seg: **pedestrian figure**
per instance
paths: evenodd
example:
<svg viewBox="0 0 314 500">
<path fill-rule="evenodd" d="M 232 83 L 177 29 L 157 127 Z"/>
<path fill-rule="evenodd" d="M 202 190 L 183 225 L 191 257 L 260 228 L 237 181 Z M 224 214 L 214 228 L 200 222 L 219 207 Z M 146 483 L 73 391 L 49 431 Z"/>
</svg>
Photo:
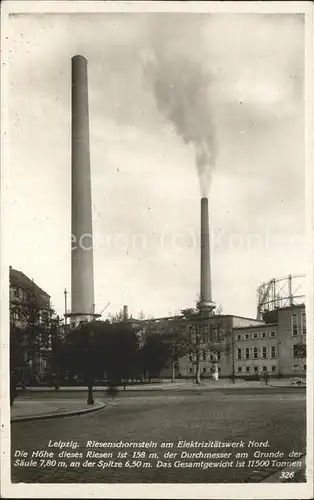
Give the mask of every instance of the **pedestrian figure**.
<svg viewBox="0 0 314 500">
<path fill-rule="evenodd" d="M 264 376 L 265 384 L 266 385 L 268 385 L 269 379 L 269 375 L 268 371 L 266 371 Z"/>
</svg>

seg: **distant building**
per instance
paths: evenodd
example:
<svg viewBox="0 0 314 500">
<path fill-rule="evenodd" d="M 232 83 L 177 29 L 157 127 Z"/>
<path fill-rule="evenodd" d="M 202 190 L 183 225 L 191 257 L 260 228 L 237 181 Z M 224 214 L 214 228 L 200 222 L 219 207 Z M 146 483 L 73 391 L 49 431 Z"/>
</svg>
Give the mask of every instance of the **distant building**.
<svg viewBox="0 0 314 500">
<path fill-rule="evenodd" d="M 50 296 L 22 272 L 14 269 L 10 266 L 9 274 L 10 284 L 9 303 L 10 317 L 10 323 L 24 331 L 30 327 L 34 328 L 38 327 L 38 336 L 42 336 L 43 332 L 46 332 L 45 339 L 45 345 L 37 348 L 35 353 L 34 341 L 32 348 L 28 342 L 23 339 L 25 346 L 24 358 L 28 367 L 27 374 L 41 379 L 47 366 L 47 358 L 51 349 L 51 338 L 50 331 L 52 311 L 50 301 Z M 41 345 L 41 337 L 36 343 L 36 347 Z"/>
<path fill-rule="evenodd" d="M 187 317 L 181 316 L 171 318 L 159 318 L 148 323 L 145 332 L 146 336 L 150 334 L 162 334 L 166 332 L 171 332 L 171 324 L 176 325 L 177 331 L 191 336 L 199 328 L 215 338 L 220 337 L 221 349 L 217 352 L 204 352 L 201 356 L 200 367 L 201 377 L 206 378 L 212 377 L 213 372 L 217 369 L 220 377 L 225 378 L 235 377 L 237 378 L 250 377 L 267 373 L 271 376 L 281 377 L 304 376 L 306 372 L 306 316 L 304 304 L 281 308 L 265 313 L 263 320 L 231 315 L 214 315 L 206 318 L 191 314 Z M 175 377 L 190 378 L 195 377 L 196 361 L 192 352 L 178 360 L 175 364 Z M 161 375 L 166 378 L 172 377 L 174 367 L 171 361 L 163 369 Z"/>
<path fill-rule="evenodd" d="M 170 333 L 176 331 L 187 335 L 192 336 L 198 331 L 202 331 L 218 341 L 220 353 L 217 353 L 217 349 L 213 352 L 204 351 L 201 357 L 200 365 L 202 377 L 211 377 L 216 368 L 221 377 L 231 377 L 234 369 L 233 354 L 233 328 L 240 327 L 258 325 L 262 323 L 261 321 L 251 318 L 242 317 L 233 315 L 214 315 L 206 317 L 201 316 L 192 310 L 185 310 L 183 316 L 168 317 L 151 320 L 147 323 L 146 331 L 146 335 Z M 179 359 L 175 364 L 175 376 L 185 378 L 195 377 L 196 367 L 196 363 L 195 356 L 192 352 L 187 355 Z M 170 360 L 162 371 L 161 376 L 167 378 L 172 376 L 174 367 Z"/>
<path fill-rule="evenodd" d="M 10 265 L 10 273 L 9 277 L 10 281 L 10 321 L 22 328 L 28 325 L 30 322 L 35 323 L 40 323 L 47 320 L 51 311 L 50 296 L 22 272 L 14 269 Z"/>
<path fill-rule="evenodd" d="M 204 352 L 201 357 L 200 365 L 201 375 L 204 378 L 211 377 L 217 368 L 220 377 L 231 377 L 234 371 L 233 348 L 234 337 L 233 334 L 235 328 L 259 326 L 261 322 L 256 319 L 232 315 L 215 315 L 207 318 L 197 316 L 186 319 L 186 333 L 189 335 L 193 334 L 193 329 L 197 328 L 201 328 L 219 342 L 215 345 L 220 345 L 220 349 L 216 349 L 212 352 Z M 186 378 L 195 376 L 196 364 L 193 353 L 179 359 L 178 368 L 178 376 Z"/>
</svg>

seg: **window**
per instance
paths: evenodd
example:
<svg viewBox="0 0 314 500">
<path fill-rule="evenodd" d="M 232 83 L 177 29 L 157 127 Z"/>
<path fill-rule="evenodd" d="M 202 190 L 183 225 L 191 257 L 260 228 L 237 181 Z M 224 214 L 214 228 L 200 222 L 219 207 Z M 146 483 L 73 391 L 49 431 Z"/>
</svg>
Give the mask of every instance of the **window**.
<svg viewBox="0 0 314 500">
<path fill-rule="evenodd" d="M 299 357 L 299 344 L 294 344 L 292 347 L 292 357 Z"/>
<path fill-rule="evenodd" d="M 202 332 L 205 334 L 207 334 L 209 330 L 209 325 L 205 324 L 203 324 L 202 327 Z"/>
<path fill-rule="evenodd" d="M 214 361 L 214 357 L 213 354 L 210 354 L 210 361 Z"/>
<path fill-rule="evenodd" d="M 215 325 L 211 325 L 210 328 L 210 333 L 209 340 L 212 342 L 217 342 L 217 326 Z"/>
<path fill-rule="evenodd" d="M 242 359 L 242 349 L 237 349 L 237 359 Z"/>
<path fill-rule="evenodd" d="M 276 371 L 276 366 L 274 365 L 271 366 L 271 370 L 272 372 Z"/>
<path fill-rule="evenodd" d="M 189 368 L 189 373 L 192 373 L 192 368 Z"/>
<path fill-rule="evenodd" d="M 245 351 L 245 357 L 246 359 L 250 359 L 250 348 L 246 348 Z"/>
<path fill-rule="evenodd" d="M 267 358 L 267 347 L 263 346 L 265 347 L 262 347 L 262 358 L 265 359 Z"/>
<path fill-rule="evenodd" d="M 250 339 L 250 334 L 248 333 L 245 334 L 245 338 L 246 340 Z"/>
<path fill-rule="evenodd" d="M 14 289 L 13 291 L 14 297 L 19 297 L 19 289 Z"/>
<path fill-rule="evenodd" d="M 217 340 L 220 340 L 221 336 L 221 325 L 219 324 L 216 325 L 216 330 Z"/>
<path fill-rule="evenodd" d="M 254 371 L 255 373 L 258 372 L 258 366 L 254 366 Z"/>
<path fill-rule="evenodd" d="M 296 364 L 294 364 L 292 368 L 293 368 L 293 371 L 300 371 L 300 365 Z"/>
<path fill-rule="evenodd" d="M 250 372 L 250 366 L 246 366 L 245 369 L 246 372 Z"/>
<path fill-rule="evenodd" d="M 306 372 L 307 367 L 306 363 L 305 365 L 304 363 L 303 368 Z"/>
<path fill-rule="evenodd" d="M 305 335 L 306 335 L 306 314 L 307 313 L 303 312 L 301 317 L 302 321 L 302 334 Z"/>
<path fill-rule="evenodd" d="M 291 322 L 292 334 L 293 336 L 297 336 L 298 334 L 298 317 L 297 313 L 293 313 L 291 317 Z"/>
<path fill-rule="evenodd" d="M 193 361 L 193 357 L 192 354 L 189 354 L 189 361 L 192 362 Z"/>
<path fill-rule="evenodd" d="M 259 348 L 255 347 L 253 349 L 253 357 L 254 359 L 258 359 L 258 349 Z"/>
<path fill-rule="evenodd" d="M 253 339 L 257 339 L 258 337 L 258 333 L 256 332 L 255 331 L 252 335 Z"/>
<path fill-rule="evenodd" d="M 270 357 L 272 358 L 276 358 L 276 346 L 271 346 L 270 351 Z"/>
<path fill-rule="evenodd" d="M 237 370 L 240 374 L 242 372 L 242 368 L 240 365 L 237 369 Z"/>
<path fill-rule="evenodd" d="M 237 335 L 237 340 L 242 340 L 242 335 L 240 334 Z"/>
<path fill-rule="evenodd" d="M 261 338 L 267 338 L 267 332 L 261 332 Z"/>
<path fill-rule="evenodd" d="M 219 351 L 217 354 L 217 360 L 220 361 L 221 359 L 221 354 Z"/>
<path fill-rule="evenodd" d="M 262 369 L 263 372 L 266 372 L 267 371 L 267 367 L 265 366 L 263 366 Z"/>
<path fill-rule="evenodd" d="M 276 336 L 276 332 L 275 331 L 271 331 L 270 333 L 270 337 L 273 338 L 277 337 Z"/>
<path fill-rule="evenodd" d="M 206 368 L 203 368 L 203 373 L 206 373 Z"/>
<path fill-rule="evenodd" d="M 206 361 L 206 353 L 204 350 L 203 355 L 203 361 Z M 206 371 L 206 370 L 205 369 L 205 371 Z"/>
<path fill-rule="evenodd" d="M 220 374 L 221 370 L 221 367 L 218 367 L 218 371 Z"/>
</svg>

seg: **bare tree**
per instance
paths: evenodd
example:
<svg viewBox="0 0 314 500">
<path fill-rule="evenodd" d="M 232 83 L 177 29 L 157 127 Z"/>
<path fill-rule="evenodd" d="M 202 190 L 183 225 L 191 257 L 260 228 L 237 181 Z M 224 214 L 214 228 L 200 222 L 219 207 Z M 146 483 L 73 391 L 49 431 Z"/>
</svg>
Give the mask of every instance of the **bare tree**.
<svg viewBox="0 0 314 500">
<path fill-rule="evenodd" d="M 212 364 L 216 367 L 219 362 L 222 353 L 226 353 L 230 348 L 229 342 L 230 332 L 225 329 L 224 325 L 216 324 L 201 323 L 200 319 L 196 322 L 190 322 L 187 320 L 174 319 L 165 323 L 164 332 L 169 340 L 173 342 L 173 362 L 180 357 L 187 355 L 195 365 L 195 380 L 196 384 L 200 384 L 201 380 L 201 373 L 200 371 L 202 359 L 206 359 L 208 355 L 212 355 Z"/>
<path fill-rule="evenodd" d="M 124 313 L 123 309 L 122 308 L 119 312 L 115 313 L 110 313 L 108 314 L 109 322 L 112 323 L 120 323 L 124 321 L 125 320 Z"/>
<path fill-rule="evenodd" d="M 214 315 L 223 315 L 224 312 L 223 307 L 220 303 L 214 310 Z"/>
</svg>

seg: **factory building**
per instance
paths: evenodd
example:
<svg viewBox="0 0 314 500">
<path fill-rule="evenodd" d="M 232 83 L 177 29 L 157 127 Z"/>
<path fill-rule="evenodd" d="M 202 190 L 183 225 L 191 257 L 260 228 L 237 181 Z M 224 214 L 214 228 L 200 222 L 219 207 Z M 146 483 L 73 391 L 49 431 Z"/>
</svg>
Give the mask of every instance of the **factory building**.
<svg viewBox="0 0 314 500">
<path fill-rule="evenodd" d="M 299 305 L 290 306 L 271 311 L 264 316 L 265 323 L 255 327 L 239 328 L 234 329 L 235 340 L 234 346 L 235 372 L 237 376 L 252 374 L 259 374 L 267 372 L 275 376 L 304 376 L 306 372 L 306 315 L 304 303 Z"/>
<path fill-rule="evenodd" d="M 215 315 L 205 318 L 198 315 L 193 318 L 179 317 L 175 320 L 180 327 L 181 331 L 189 335 L 196 329 L 200 329 L 209 336 L 217 334 L 220 339 L 220 349 L 213 352 L 204 352 L 201 356 L 201 378 L 210 378 L 218 367 L 219 378 L 252 378 L 268 374 L 274 377 L 285 377 L 306 376 L 306 316 L 304 303 L 271 311 L 264 315 L 264 321 L 232 315 Z M 195 378 L 196 361 L 192 353 L 179 359 L 175 366 L 175 374 L 177 378 Z M 163 333 L 167 321 L 173 322 L 173 318 L 160 318 L 155 326 L 164 324 L 158 333 Z M 172 364 L 169 362 L 162 372 L 162 376 L 167 378 L 172 376 Z M 153 332 L 157 333 L 156 327 Z"/>
<path fill-rule="evenodd" d="M 191 318 L 186 320 L 186 334 L 191 335 L 195 329 L 202 329 L 210 338 L 218 340 L 218 347 L 212 352 L 204 352 L 201 357 L 201 377 L 211 377 L 217 366 L 219 377 L 231 377 L 233 372 L 233 332 L 236 327 L 249 327 L 258 326 L 261 322 L 255 319 L 231 315 L 214 315 L 206 318 L 202 317 Z M 192 353 L 179 360 L 178 367 L 178 376 L 185 377 L 191 377 L 195 376 L 196 362 Z"/>
</svg>

